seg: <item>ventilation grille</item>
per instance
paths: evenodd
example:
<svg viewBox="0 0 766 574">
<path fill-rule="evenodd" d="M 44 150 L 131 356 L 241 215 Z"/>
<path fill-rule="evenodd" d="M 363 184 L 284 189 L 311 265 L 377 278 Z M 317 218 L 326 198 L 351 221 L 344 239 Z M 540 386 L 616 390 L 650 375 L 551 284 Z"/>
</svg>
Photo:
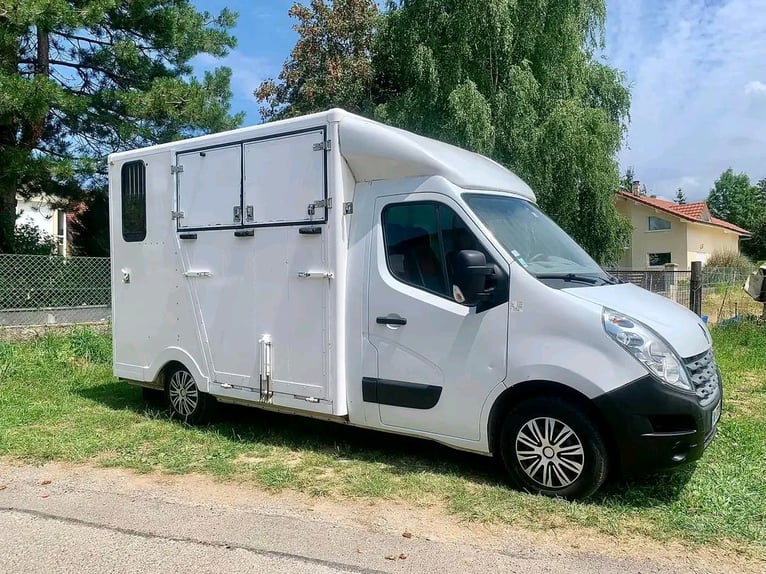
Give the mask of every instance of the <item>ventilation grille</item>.
<svg viewBox="0 0 766 574">
<path fill-rule="evenodd" d="M 702 354 L 685 360 L 685 365 L 696 393 L 703 406 L 709 404 L 718 398 L 720 394 L 720 382 L 718 369 L 714 357 L 712 349 L 710 349 Z"/>
</svg>

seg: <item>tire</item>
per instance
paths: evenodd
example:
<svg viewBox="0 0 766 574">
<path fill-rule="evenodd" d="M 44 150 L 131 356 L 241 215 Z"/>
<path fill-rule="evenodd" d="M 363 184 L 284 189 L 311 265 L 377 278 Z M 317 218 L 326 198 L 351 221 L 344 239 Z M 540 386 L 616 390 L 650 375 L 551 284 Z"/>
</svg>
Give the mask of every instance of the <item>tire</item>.
<svg viewBox="0 0 766 574">
<path fill-rule="evenodd" d="M 215 399 L 206 393 L 200 391 L 191 373 L 184 368 L 177 368 L 167 373 L 165 385 L 165 395 L 172 417 L 193 425 L 203 424 L 211 420 L 216 404 Z"/>
<path fill-rule="evenodd" d="M 502 424 L 500 440 L 500 458 L 513 483 L 522 490 L 546 496 L 573 500 L 588 497 L 597 491 L 605 481 L 609 465 L 607 449 L 600 433 L 587 415 L 578 407 L 562 398 L 539 397 L 522 402 L 510 411 Z"/>
</svg>

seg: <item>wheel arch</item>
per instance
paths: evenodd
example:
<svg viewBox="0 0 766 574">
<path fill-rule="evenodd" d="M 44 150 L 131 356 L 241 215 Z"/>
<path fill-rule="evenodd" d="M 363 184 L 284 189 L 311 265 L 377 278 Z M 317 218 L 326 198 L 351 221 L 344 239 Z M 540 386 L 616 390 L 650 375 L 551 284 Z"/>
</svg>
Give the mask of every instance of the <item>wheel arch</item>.
<svg viewBox="0 0 766 574">
<path fill-rule="evenodd" d="M 164 389 L 170 376 L 175 372 L 179 370 L 186 370 L 191 373 L 185 364 L 177 360 L 170 360 L 160 369 L 155 378 L 155 382 Z"/>
<path fill-rule="evenodd" d="M 556 397 L 564 399 L 582 409 L 590 418 L 600 433 L 607 448 L 608 454 L 613 464 L 617 464 L 619 460 L 617 456 L 617 446 L 609 429 L 609 425 L 603 414 L 590 398 L 573 388 L 558 382 L 542 380 L 534 380 L 521 382 L 508 388 L 499 395 L 492 406 L 488 420 L 488 442 L 490 454 L 495 455 L 499 444 L 499 436 L 505 416 L 517 405 L 526 400 L 539 397 Z"/>
<path fill-rule="evenodd" d="M 180 348 L 176 347 L 169 347 L 159 354 L 156 359 L 149 368 L 149 379 L 164 389 L 165 378 L 168 374 L 169 370 L 179 365 L 190 372 L 196 382 L 199 389 L 204 392 L 209 392 L 209 378 L 203 373 L 198 364 L 187 352 Z"/>
</svg>

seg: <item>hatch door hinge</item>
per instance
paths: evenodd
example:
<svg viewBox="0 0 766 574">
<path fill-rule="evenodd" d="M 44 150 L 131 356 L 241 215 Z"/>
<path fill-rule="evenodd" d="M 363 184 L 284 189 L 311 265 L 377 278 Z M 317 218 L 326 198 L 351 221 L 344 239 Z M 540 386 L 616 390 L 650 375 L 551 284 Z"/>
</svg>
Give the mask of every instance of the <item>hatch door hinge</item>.
<svg viewBox="0 0 766 574">
<path fill-rule="evenodd" d="M 310 204 L 307 209 L 308 216 L 313 216 L 316 212 L 316 208 L 321 208 L 332 209 L 332 198 L 328 198 L 327 200 L 321 199 L 323 200 L 317 200 Z"/>
</svg>

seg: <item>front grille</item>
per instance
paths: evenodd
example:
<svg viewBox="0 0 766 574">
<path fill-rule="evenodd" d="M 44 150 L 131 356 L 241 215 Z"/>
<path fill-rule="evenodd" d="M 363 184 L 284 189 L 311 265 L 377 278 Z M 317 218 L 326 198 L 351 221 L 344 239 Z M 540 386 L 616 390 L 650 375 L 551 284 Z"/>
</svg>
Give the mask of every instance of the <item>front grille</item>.
<svg viewBox="0 0 766 574">
<path fill-rule="evenodd" d="M 684 360 L 685 365 L 696 394 L 703 406 L 711 403 L 720 395 L 720 385 L 719 374 L 712 349 L 704 353 Z"/>
</svg>

